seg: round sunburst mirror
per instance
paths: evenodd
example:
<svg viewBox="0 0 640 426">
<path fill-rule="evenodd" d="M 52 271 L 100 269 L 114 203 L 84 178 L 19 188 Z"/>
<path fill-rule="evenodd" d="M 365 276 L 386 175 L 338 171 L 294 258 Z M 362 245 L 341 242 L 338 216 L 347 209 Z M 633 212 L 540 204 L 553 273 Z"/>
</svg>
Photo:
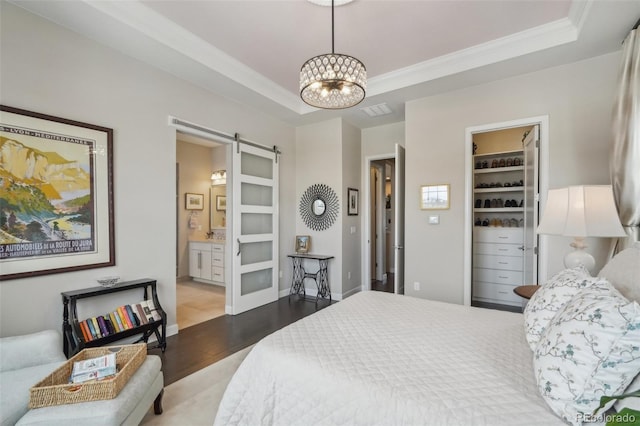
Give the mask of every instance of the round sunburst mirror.
<svg viewBox="0 0 640 426">
<path fill-rule="evenodd" d="M 328 185 L 322 184 L 314 184 L 305 191 L 301 198 L 299 207 L 301 216 L 305 224 L 310 228 L 317 231 L 325 230 L 332 226 L 338 216 L 339 208 L 339 204 L 337 195 Z"/>
</svg>

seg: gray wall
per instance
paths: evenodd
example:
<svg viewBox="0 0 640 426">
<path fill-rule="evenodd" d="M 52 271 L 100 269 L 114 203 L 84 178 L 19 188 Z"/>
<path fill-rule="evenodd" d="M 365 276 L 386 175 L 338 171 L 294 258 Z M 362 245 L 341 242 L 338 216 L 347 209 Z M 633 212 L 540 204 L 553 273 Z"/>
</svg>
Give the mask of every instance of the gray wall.
<svg viewBox="0 0 640 426">
<path fill-rule="evenodd" d="M 549 189 L 575 184 L 610 184 L 608 168 L 608 148 L 611 132 L 611 114 L 620 55 L 615 53 L 580 62 L 410 102 L 406 106 L 406 291 L 408 295 L 457 303 L 463 302 L 464 223 L 465 187 L 465 129 L 468 127 L 538 116 L 548 115 L 550 120 L 549 173 Z M 422 183 L 449 183 L 451 187 L 451 209 L 440 212 L 440 226 L 427 225 L 428 211 L 421 211 L 418 206 L 418 189 Z M 570 250 L 568 237 L 546 237 L 549 244 L 548 253 L 543 254 L 549 265 L 549 274 L 562 269 L 562 257 Z M 596 254 L 597 268 L 602 267 L 605 260 L 603 248 L 606 240 L 588 241 L 593 247 L 588 250 Z M 415 292 L 412 284 L 416 281 L 421 282 L 421 291 Z"/>
<path fill-rule="evenodd" d="M 12 280 L 0 283 L 0 336 L 8 336 L 52 328 L 59 329 L 63 318 L 60 292 L 96 285 L 95 278 L 105 275 L 119 275 L 125 280 L 147 277 L 158 279 L 160 301 L 167 312 L 171 332 L 175 332 L 175 281 L 176 210 L 175 189 L 176 131 L 166 124 L 169 115 L 231 134 L 238 132 L 244 137 L 269 146 L 278 145 L 283 152 L 280 164 L 280 225 L 282 241 L 293 241 L 295 214 L 295 132 L 293 128 L 264 114 L 206 91 L 58 26 L 5 2 L 0 2 L 0 82 L 2 104 L 107 127 L 114 129 L 114 170 L 116 267 Z M 286 289 L 290 282 L 290 268 L 286 256 L 292 246 L 281 244 L 280 267 L 284 274 L 279 286 Z M 87 308 L 87 315 L 107 312 L 96 300 L 96 306 Z M 117 301 L 103 301 L 108 307 Z"/>
</svg>

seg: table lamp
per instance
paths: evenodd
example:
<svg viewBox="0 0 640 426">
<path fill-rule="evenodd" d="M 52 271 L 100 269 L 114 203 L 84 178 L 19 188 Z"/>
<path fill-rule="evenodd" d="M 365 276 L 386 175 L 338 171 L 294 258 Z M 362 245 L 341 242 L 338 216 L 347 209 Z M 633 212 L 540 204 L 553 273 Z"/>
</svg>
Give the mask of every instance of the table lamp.
<svg viewBox="0 0 640 426">
<path fill-rule="evenodd" d="M 588 237 L 622 237 L 626 236 L 619 219 L 613 196 L 612 187 L 608 185 L 591 185 L 589 186 L 572 186 L 564 188 L 549 190 L 546 206 L 537 230 L 538 234 L 560 235 L 574 237 L 574 241 L 570 245 L 575 249 L 564 257 L 565 268 L 572 268 L 583 264 L 592 274 L 595 266 L 595 261 L 592 255 L 585 251 L 586 245 L 584 239 Z"/>
</svg>

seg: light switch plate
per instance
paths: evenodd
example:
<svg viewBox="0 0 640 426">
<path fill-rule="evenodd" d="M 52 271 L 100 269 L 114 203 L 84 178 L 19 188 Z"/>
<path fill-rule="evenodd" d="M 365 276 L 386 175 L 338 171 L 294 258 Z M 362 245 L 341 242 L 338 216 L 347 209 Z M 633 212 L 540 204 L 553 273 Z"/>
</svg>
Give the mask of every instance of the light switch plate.
<svg viewBox="0 0 640 426">
<path fill-rule="evenodd" d="M 429 217 L 429 224 L 439 224 L 439 215 L 432 215 L 430 216 Z"/>
</svg>

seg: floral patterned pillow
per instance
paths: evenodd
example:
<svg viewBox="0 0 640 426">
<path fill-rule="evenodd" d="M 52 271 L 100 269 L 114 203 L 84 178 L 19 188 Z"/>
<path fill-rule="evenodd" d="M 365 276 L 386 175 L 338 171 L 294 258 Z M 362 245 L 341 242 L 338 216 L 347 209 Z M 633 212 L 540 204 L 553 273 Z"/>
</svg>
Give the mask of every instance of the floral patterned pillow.
<svg viewBox="0 0 640 426">
<path fill-rule="evenodd" d="M 577 293 L 551 321 L 544 331 L 534 353 L 534 370 L 539 390 L 542 396 L 554 412 L 573 425 L 580 425 L 594 419 L 591 415 L 598 406 L 601 396 L 622 393 L 640 371 L 640 306 L 636 301 L 630 302 L 609 284 L 603 286 L 593 286 Z"/>
<path fill-rule="evenodd" d="M 577 267 L 563 270 L 552 277 L 536 291 L 527 304 L 524 310 L 524 325 L 526 338 L 532 350 L 535 350 L 537 344 L 539 339 L 549 322 L 579 290 L 603 281 L 603 279 L 597 279 L 591 276 L 587 270 L 582 265 Z"/>
</svg>

